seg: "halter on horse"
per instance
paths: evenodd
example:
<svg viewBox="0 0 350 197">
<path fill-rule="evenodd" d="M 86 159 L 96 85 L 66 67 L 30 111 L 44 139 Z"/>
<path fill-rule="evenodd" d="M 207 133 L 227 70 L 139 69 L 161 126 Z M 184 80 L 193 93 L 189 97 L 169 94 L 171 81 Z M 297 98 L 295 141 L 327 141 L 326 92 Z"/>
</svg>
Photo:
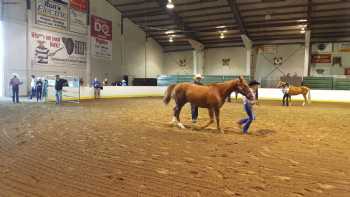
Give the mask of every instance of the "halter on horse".
<svg viewBox="0 0 350 197">
<path fill-rule="evenodd" d="M 214 122 L 214 114 L 215 114 L 217 126 L 217 129 L 223 133 L 220 128 L 220 109 L 225 102 L 225 98 L 229 95 L 234 91 L 238 92 L 245 96 L 250 100 L 254 100 L 254 96 L 250 90 L 248 85 L 242 77 L 238 78 L 240 79 L 227 81 L 223 83 L 219 83 L 202 86 L 197 85 L 190 83 L 183 83 L 170 85 L 167 89 L 164 96 L 163 100 L 165 104 L 168 104 L 172 98 L 174 98 L 176 105 L 173 110 L 174 110 L 174 116 L 172 122 L 177 124 L 180 128 L 185 128 L 183 124 L 180 121 L 180 113 L 183 106 L 188 102 L 189 102 L 202 108 L 208 108 L 210 119 L 210 121 L 204 126 L 200 128 L 203 129 L 207 127 Z"/>
<path fill-rule="evenodd" d="M 307 102 L 307 104 L 311 103 L 311 98 L 310 89 L 308 87 L 304 86 L 289 86 L 288 95 L 293 96 L 297 95 L 302 94 L 304 98 L 303 107 Z M 288 84 L 285 82 L 279 81 L 278 85 L 276 86 L 279 88 L 283 88 Z"/>
</svg>

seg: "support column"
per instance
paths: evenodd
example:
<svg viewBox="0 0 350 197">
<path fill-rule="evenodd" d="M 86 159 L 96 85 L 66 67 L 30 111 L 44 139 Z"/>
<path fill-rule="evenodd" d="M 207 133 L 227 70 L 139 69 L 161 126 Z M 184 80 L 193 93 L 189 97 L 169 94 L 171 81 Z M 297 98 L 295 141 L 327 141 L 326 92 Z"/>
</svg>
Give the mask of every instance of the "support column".
<svg viewBox="0 0 350 197">
<path fill-rule="evenodd" d="M 304 77 L 309 75 L 310 58 L 310 41 L 311 31 L 309 30 L 308 29 L 305 33 L 305 47 L 304 60 L 304 64 L 303 75 Z"/>
<path fill-rule="evenodd" d="M 191 45 L 193 49 L 193 74 L 203 74 L 204 58 L 204 45 L 201 43 L 197 41 L 190 39 L 188 40 Z"/>
<path fill-rule="evenodd" d="M 246 36 L 248 35 L 243 34 L 242 33 L 241 38 L 246 49 L 246 70 L 245 75 L 250 76 L 251 72 L 252 60 L 252 48 L 253 44 L 251 40 Z"/>
<path fill-rule="evenodd" d="M 197 50 L 194 49 L 193 52 L 193 74 L 195 74 L 193 75 L 198 74 L 198 69 L 197 54 Z"/>
</svg>

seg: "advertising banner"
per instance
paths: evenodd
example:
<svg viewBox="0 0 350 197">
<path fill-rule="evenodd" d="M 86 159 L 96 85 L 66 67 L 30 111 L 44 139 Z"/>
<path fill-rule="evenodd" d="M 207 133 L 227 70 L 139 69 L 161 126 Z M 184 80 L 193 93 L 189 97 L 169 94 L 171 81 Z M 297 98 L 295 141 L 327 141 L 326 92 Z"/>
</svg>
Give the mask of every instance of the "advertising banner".
<svg viewBox="0 0 350 197">
<path fill-rule="evenodd" d="M 87 37 L 73 37 L 65 34 L 59 33 L 55 33 L 41 30 L 37 30 L 33 29 L 30 33 L 31 33 L 30 40 L 32 65 L 36 65 L 38 66 L 42 65 L 65 66 L 86 66 L 87 60 Z"/>
<path fill-rule="evenodd" d="M 108 59 L 112 60 L 112 22 L 109 20 L 103 19 L 103 18 L 92 15 L 91 18 L 91 40 L 92 38 L 91 47 L 92 55 L 95 57 L 99 58 Z"/>
<path fill-rule="evenodd" d="M 79 33 L 83 34 L 87 34 L 87 30 L 88 23 L 87 25 L 88 9 L 88 1 L 86 0 L 70 0 L 70 28 L 69 28 L 71 32 Z"/>
<path fill-rule="evenodd" d="M 64 2 L 66 1 L 44 0 L 37 0 L 36 3 L 36 16 L 35 18 L 36 24 L 44 26 L 61 30 L 67 30 L 68 28 L 68 4 Z"/>
</svg>

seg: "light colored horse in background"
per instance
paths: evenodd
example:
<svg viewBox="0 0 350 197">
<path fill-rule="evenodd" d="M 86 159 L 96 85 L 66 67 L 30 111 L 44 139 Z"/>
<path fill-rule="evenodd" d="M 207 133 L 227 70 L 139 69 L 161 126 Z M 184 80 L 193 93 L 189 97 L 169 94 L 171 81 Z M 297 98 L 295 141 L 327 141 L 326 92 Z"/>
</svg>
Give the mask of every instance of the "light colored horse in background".
<svg viewBox="0 0 350 197">
<path fill-rule="evenodd" d="M 310 88 L 309 88 L 305 86 L 289 86 L 288 94 L 290 97 L 290 103 L 291 101 L 291 96 L 302 95 L 303 95 L 304 101 L 302 105 L 309 104 L 311 103 L 311 99 Z M 283 88 L 287 86 L 287 83 L 280 80 L 277 86 L 279 88 Z"/>
</svg>

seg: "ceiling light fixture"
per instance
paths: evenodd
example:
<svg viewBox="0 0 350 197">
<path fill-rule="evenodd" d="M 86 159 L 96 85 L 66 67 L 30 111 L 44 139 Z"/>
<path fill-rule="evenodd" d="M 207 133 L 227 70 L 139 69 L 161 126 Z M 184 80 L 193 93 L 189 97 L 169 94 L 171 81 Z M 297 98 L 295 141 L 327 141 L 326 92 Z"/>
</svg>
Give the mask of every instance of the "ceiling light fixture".
<svg viewBox="0 0 350 197">
<path fill-rule="evenodd" d="M 169 41 L 170 43 L 174 42 L 173 37 L 175 37 L 171 35 L 170 37 L 169 35 Z"/>
<path fill-rule="evenodd" d="M 307 19 L 299 19 L 301 20 L 297 20 L 297 22 L 307 22 Z"/>
<path fill-rule="evenodd" d="M 224 39 L 225 37 L 224 33 L 220 33 L 220 39 Z"/>
<path fill-rule="evenodd" d="M 265 20 L 271 20 L 272 18 L 273 17 L 269 14 L 266 14 L 265 16 Z"/>
<path fill-rule="evenodd" d="M 173 30 L 169 30 L 164 33 L 166 34 L 174 34 L 176 32 Z"/>
<path fill-rule="evenodd" d="M 218 29 L 222 29 L 227 27 L 224 25 L 220 26 L 215 27 Z"/>
<path fill-rule="evenodd" d="M 175 7 L 173 3 L 172 4 L 172 0 L 168 0 L 168 2 L 166 6 L 168 9 L 173 9 Z"/>
</svg>

